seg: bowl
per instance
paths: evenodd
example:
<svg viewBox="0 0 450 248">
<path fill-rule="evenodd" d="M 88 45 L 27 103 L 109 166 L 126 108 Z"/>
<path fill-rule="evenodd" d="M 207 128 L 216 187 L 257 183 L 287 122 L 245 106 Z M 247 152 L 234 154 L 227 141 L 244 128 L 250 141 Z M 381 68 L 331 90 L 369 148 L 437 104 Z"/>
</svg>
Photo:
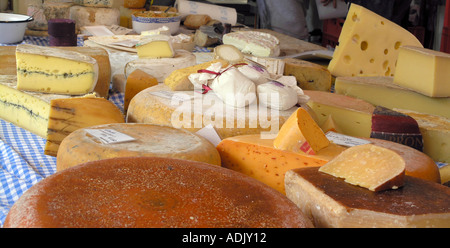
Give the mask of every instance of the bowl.
<svg viewBox="0 0 450 248">
<path fill-rule="evenodd" d="M 25 15 L 18 14 L 4 13 L 0 13 L 0 43 L 7 44 L 18 43 L 23 41 L 24 36 L 28 22 L 34 21 L 33 17 Z"/>
<path fill-rule="evenodd" d="M 177 33 L 180 27 L 181 17 L 178 13 L 174 12 L 168 12 L 166 13 L 162 11 L 143 11 L 139 12 L 135 12 L 132 16 L 132 23 L 133 29 L 136 33 L 140 34 L 144 31 L 154 30 L 165 26 L 169 28 L 172 35 Z"/>
</svg>

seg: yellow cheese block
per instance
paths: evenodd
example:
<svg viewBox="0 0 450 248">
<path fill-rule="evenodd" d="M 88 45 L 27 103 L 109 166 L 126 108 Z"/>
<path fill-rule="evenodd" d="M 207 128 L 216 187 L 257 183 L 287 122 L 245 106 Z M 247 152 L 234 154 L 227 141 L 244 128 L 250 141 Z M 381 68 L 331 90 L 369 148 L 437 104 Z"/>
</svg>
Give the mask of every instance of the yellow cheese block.
<svg viewBox="0 0 450 248">
<path fill-rule="evenodd" d="M 125 92 L 124 101 L 124 111 L 126 112 L 128 108 L 130 102 L 135 95 L 145 89 L 159 84 L 156 78 L 143 71 L 139 69 L 137 69 L 131 73 L 126 80 Z"/>
<path fill-rule="evenodd" d="M 287 58 L 282 60 L 285 62 L 283 74 L 289 76 L 295 76 L 299 87 L 304 90 L 313 90 L 330 91 L 332 84 L 332 78 L 331 74 L 329 70 L 323 66 L 303 60 L 292 58 Z"/>
<path fill-rule="evenodd" d="M 17 46 L 16 52 L 17 76 L 18 82 L 17 86 L 19 90 L 23 90 L 39 92 L 74 95 L 80 95 L 90 93 L 95 89 L 97 83 L 99 70 L 97 61 L 93 58 L 77 52 L 69 51 L 56 48 L 36 46 L 34 45 L 23 44 Z"/>
<path fill-rule="evenodd" d="M 330 145 L 330 142 L 321 129 L 305 108 L 298 108 L 283 125 L 274 141 L 274 148 L 296 152 L 312 153 L 313 154 Z"/>
<path fill-rule="evenodd" d="M 229 63 L 227 61 L 220 59 L 215 59 L 210 61 L 195 65 L 175 70 L 164 80 L 164 84 L 165 84 L 173 91 L 186 91 L 194 89 L 193 85 L 188 78 L 190 74 L 196 73 L 200 70 L 208 68 L 212 64 L 219 62 L 222 62 L 222 67 L 226 67 Z"/>
<path fill-rule="evenodd" d="M 164 126 L 145 124 L 120 123 L 116 124 L 99 125 L 77 130 L 73 132 L 62 141 L 57 157 L 57 172 L 83 163 L 105 159 L 120 157 L 163 157 L 197 161 L 220 166 L 220 156 L 214 145 L 205 139 L 185 130 Z M 129 136 L 129 139 L 121 142 L 114 142 L 111 140 L 120 140 L 121 135 Z"/>
<path fill-rule="evenodd" d="M 319 168 L 319 171 L 325 173 L 332 175 L 338 178 L 343 178 L 348 183 L 366 188 L 372 191 L 379 191 L 391 189 L 398 189 L 404 185 L 405 167 L 405 161 L 399 154 L 391 150 L 371 144 L 365 144 L 352 147 L 343 152 L 335 158 Z"/>
<path fill-rule="evenodd" d="M 339 37 L 339 45 L 336 46 L 334 54 L 328 68 L 332 75 L 337 76 L 378 75 L 376 76 L 395 76 L 396 64 L 400 46 L 409 45 L 419 47 L 423 47 L 419 40 L 407 30 L 385 18 L 378 15 L 359 5 L 352 3 L 349 9 L 346 19 Z"/>
<path fill-rule="evenodd" d="M 450 165 L 445 165 L 443 166 L 439 169 L 441 177 L 441 182 L 444 184 L 448 184 L 450 181 Z"/>
<path fill-rule="evenodd" d="M 450 118 L 450 97 L 436 98 L 429 97 L 397 85 L 393 83 L 393 77 L 337 77 L 335 84 L 335 89 L 336 93 L 362 99 L 374 105 L 381 106 L 391 109 L 395 108 L 400 109 L 410 110 L 418 112 Z"/>
<path fill-rule="evenodd" d="M 76 97 L 65 99 L 55 99 L 51 100 L 47 134 L 46 138 L 47 140 L 44 153 L 51 156 L 56 156 L 60 145 L 64 138 L 71 133 L 81 128 L 104 124 L 115 123 L 121 123 L 125 122 L 124 116 L 120 109 L 112 102 L 103 98 L 92 95 L 88 95 L 84 97 Z"/>
<path fill-rule="evenodd" d="M 137 53 L 139 58 L 173 58 L 175 54 L 170 36 L 166 35 L 156 35 L 152 35 L 146 36 L 140 40 L 136 46 Z"/>
<path fill-rule="evenodd" d="M 251 134 L 258 134 L 273 137 L 277 135 L 280 128 L 284 123 L 297 109 L 297 106 L 285 111 L 280 111 L 268 108 L 256 102 L 246 107 L 238 108 L 225 104 L 218 96 L 213 93 L 202 94 L 194 91 L 172 91 L 166 84 L 159 84 L 159 85 L 148 88 L 140 92 L 131 100 L 127 113 L 127 122 L 134 123 L 144 123 L 171 126 L 178 128 L 183 128 L 192 132 L 196 132 L 205 127 L 210 125 L 215 128 L 220 137 L 225 138 L 238 135 Z"/>
<path fill-rule="evenodd" d="M 399 53 L 397 63 L 397 72 L 394 77 L 394 83 L 409 89 L 413 90 L 430 97 L 450 97 L 450 84 L 447 82 L 450 77 L 450 54 L 425 48 L 408 46 L 404 46 L 399 49 Z"/>
</svg>

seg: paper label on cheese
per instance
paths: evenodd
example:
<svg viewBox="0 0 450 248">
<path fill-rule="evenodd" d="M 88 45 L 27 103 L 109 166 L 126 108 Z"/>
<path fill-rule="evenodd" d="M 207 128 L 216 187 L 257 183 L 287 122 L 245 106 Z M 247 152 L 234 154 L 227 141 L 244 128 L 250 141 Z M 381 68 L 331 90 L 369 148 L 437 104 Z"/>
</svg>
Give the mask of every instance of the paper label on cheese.
<svg viewBox="0 0 450 248">
<path fill-rule="evenodd" d="M 193 97 L 187 94 L 173 92 L 167 91 L 156 91 L 154 92 L 150 92 L 150 94 L 156 96 L 181 102 L 188 101 L 193 99 Z"/>
<path fill-rule="evenodd" d="M 348 147 L 350 147 L 366 144 L 372 143 L 371 142 L 366 140 L 342 134 L 330 131 L 326 133 L 326 137 L 332 142 L 336 144 Z"/>
<path fill-rule="evenodd" d="M 86 132 L 93 136 L 99 140 L 104 144 L 114 144 L 135 141 L 136 139 L 128 135 L 119 132 L 113 129 L 86 129 Z"/>
</svg>

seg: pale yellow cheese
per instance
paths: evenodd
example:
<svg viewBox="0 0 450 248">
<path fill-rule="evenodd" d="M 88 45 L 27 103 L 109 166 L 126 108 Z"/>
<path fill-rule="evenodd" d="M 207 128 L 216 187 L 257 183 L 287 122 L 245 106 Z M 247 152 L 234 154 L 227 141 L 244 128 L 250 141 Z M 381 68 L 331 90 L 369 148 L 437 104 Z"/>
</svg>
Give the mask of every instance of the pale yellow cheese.
<svg viewBox="0 0 450 248">
<path fill-rule="evenodd" d="M 397 189 L 403 186 L 404 182 L 405 168 L 405 161 L 400 155 L 393 151 L 388 149 L 371 144 L 366 144 L 352 147 L 343 152 L 335 158 L 319 168 L 319 171 L 332 175 L 339 178 L 343 178 L 348 183 L 366 188 L 372 191 L 379 191 L 389 189 Z"/>
<path fill-rule="evenodd" d="M 408 46 L 404 46 L 399 49 L 399 53 L 397 63 L 397 73 L 395 74 L 393 82 L 399 85 L 430 97 L 450 97 L 450 84 L 448 81 L 450 77 L 450 54 L 425 48 Z"/>
<path fill-rule="evenodd" d="M 220 156 L 215 146 L 204 138 L 182 129 L 176 129 L 171 127 L 146 124 L 119 123 L 115 124 L 97 125 L 77 130 L 73 132 L 63 140 L 58 151 L 57 160 L 57 172 L 83 163 L 105 159 L 120 157 L 164 157 L 195 161 L 203 162 L 214 165 L 220 166 Z M 116 131 L 120 135 L 125 135 L 130 136 L 131 140 L 115 143 L 101 142 L 102 134 L 97 137 L 88 132 L 89 130 L 106 131 L 110 135 L 114 137 Z"/>
<path fill-rule="evenodd" d="M 335 84 L 335 89 L 336 93 L 362 99 L 374 105 L 381 106 L 392 109 L 396 108 L 408 110 L 450 118 L 450 97 L 436 98 L 429 97 L 397 85 L 393 83 L 393 77 L 337 77 Z"/>
<path fill-rule="evenodd" d="M 334 54 L 328 68 L 332 75 L 336 76 L 378 75 L 376 76 L 395 76 L 396 64 L 400 46 L 412 45 L 411 46 L 423 47 L 419 40 L 415 36 L 405 29 L 385 18 L 378 15 L 359 5 L 352 3 L 349 9 L 346 19 L 339 37 L 339 45 L 336 46 Z"/>
<path fill-rule="evenodd" d="M 23 44 L 17 46 L 16 52 L 17 76 L 18 82 L 17 86 L 19 90 L 23 90 L 49 93 L 75 95 L 81 95 L 93 92 L 97 83 L 99 70 L 97 61 L 93 58 L 74 51 L 69 51 L 51 47 L 44 47 L 33 45 Z"/>
<path fill-rule="evenodd" d="M 283 60 L 285 64 L 283 74 L 289 76 L 294 76 L 297 80 L 298 85 L 301 89 L 306 90 L 315 90 L 330 91 L 332 84 L 332 77 L 330 71 L 326 68 L 324 66 L 303 60 L 292 58 L 288 58 Z"/>
<path fill-rule="evenodd" d="M 137 53 L 139 58 L 173 58 L 175 54 L 170 36 L 166 35 L 158 35 L 154 34 L 156 35 L 151 35 L 143 37 L 136 46 Z"/>
</svg>

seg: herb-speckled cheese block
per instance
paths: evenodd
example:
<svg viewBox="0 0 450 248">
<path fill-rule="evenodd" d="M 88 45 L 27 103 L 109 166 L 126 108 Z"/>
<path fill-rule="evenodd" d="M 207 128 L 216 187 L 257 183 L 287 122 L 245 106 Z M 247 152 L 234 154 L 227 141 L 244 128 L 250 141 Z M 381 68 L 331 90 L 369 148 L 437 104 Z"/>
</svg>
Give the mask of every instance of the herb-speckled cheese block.
<svg viewBox="0 0 450 248">
<path fill-rule="evenodd" d="M 116 158 L 91 162 L 61 171 L 41 181 L 32 187 L 14 204 L 5 220 L 4 228 L 30 227 L 50 228 L 54 227 L 81 228 L 232 228 L 313 228 L 311 221 L 288 199 L 278 192 L 248 177 L 221 167 L 195 161 L 164 158 L 135 157 L 131 158 Z"/>
<path fill-rule="evenodd" d="M 17 78 L 17 88 L 21 90 L 59 94 L 78 95 L 88 94 L 94 91 L 98 79 L 99 69 L 97 61 L 93 58 L 77 52 L 50 47 L 45 47 L 25 44 L 17 45 L 16 52 Z"/>
<path fill-rule="evenodd" d="M 73 132 L 62 141 L 57 157 L 57 170 L 60 171 L 87 162 L 117 157 L 133 157 L 137 156 L 156 157 L 164 157 L 188 160 L 197 161 L 220 166 L 220 156 L 214 146 L 204 138 L 185 130 L 164 126 L 145 124 L 122 123 L 120 124 L 110 124 L 95 126 L 77 130 Z M 112 134 L 125 135 L 129 136 L 131 140 L 117 143 L 101 142 L 102 134 L 97 137 L 88 132 L 91 130 L 105 131 L 109 133 L 113 130 Z"/>
</svg>

